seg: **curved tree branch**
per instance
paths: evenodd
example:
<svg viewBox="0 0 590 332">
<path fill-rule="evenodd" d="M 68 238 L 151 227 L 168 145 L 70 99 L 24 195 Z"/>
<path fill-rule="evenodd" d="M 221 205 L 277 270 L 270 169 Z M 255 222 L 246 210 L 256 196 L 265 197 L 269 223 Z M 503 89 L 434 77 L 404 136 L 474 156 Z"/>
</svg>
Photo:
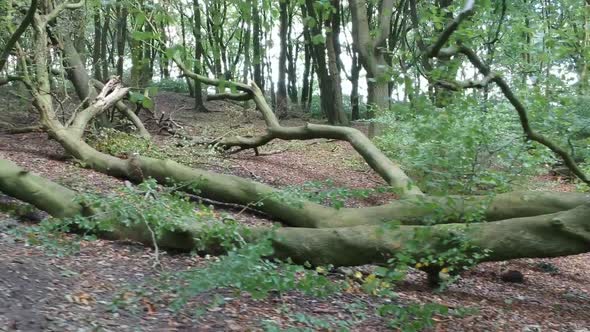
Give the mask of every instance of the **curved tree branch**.
<svg viewBox="0 0 590 332">
<path fill-rule="evenodd" d="M 249 100 L 253 98 L 251 94 L 249 93 L 217 93 L 219 94 L 207 95 L 207 101 L 223 100 L 227 99 L 231 100 L 240 101 L 245 101 Z"/>
<path fill-rule="evenodd" d="M 572 156 L 564 149 L 558 146 L 558 145 L 541 134 L 533 130 L 530 124 L 526 108 L 516 96 L 505 80 L 499 75 L 493 75 L 491 71 L 489 67 L 485 65 L 473 50 L 462 45 L 459 45 L 459 52 L 465 55 L 473 65 L 484 75 L 488 76 L 492 75 L 492 80 L 499 87 L 503 94 L 509 101 L 517 112 L 519 117 L 520 123 L 527 138 L 543 145 L 562 158 L 566 166 L 582 181 L 590 186 L 590 180 L 577 164 Z"/>
<path fill-rule="evenodd" d="M 62 3 L 57 6 L 49 13 L 44 17 L 44 23 L 46 24 L 50 22 L 56 18 L 60 13 L 66 9 L 70 9 L 71 10 L 80 8 L 85 4 L 85 0 L 80 0 L 79 2 L 75 3 L 71 3 L 66 0 L 66 1 Z"/>
<path fill-rule="evenodd" d="M 264 136 L 252 137 L 234 137 L 224 138 L 214 143 L 229 148 L 236 146 L 241 149 L 256 148 L 278 138 L 288 140 L 306 140 L 320 138 L 331 138 L 349 142 L 354 149 L 360 154 L 373 170 L 377 172 L 386 182 L 397 190 L 403 195 L 424 195 L 421 191 L 398 165 L 394 163 L 382 152 L 361 132 L 354 128 L 312 124 L 308 124 L 298 127 L 285 127 L 281 126 L 276 116 L 266 101 L 262 92 L 255 83 L 248 85 L 241 83 L 230 83 L 235 84 L 235 88 L 244 93 L 237 95 L 241 98 L 246 95 L 251 96 L 262 115 L 267 126 L 267 132 Z M 185 66 L 178 55 L 174 55 L 173 59 L 185 74 L 190 77 L 199 80 L 203 83 L 216 86 L 223 82 L 216 79 L 212 79 L 195 73 Z M 226 96 L 237 96 L 234 94 L 222 94 Z"/>
<path fill-rule="evenodd" d="M 455 19 L 444 29 L 439 37 L 434 44 L 428 47 L 426 53 L 430 57 L 435 57 L 439 56 L 439 52 L 448 41 L 452 35 L 458 28 L 462 21 L 472 14 L 473 14 L 474 10 L 474 0 L 467 0 L 463 9 L 459 13 Z"/>
<path fill-rule="evenodd" d="M 456 30 L 462 21 L 472 14 L 474 2 L 473 0 L 467 0 L 464 8 L 460 13 L 453 21 L 441 34 L 441 35 L 433 45 L 427 48 L 425 55 L 429 57 L 441 57 L 446 58 L 458 54 L 462 54 L 466 56 L 470 62 L 481 74 L 485 76 L 481 83 L 488 84 L 491 80 L 499 87 L 503 94 L 517 112 L 524 133 L 527 138 L 543 145 L 562 158 L 566 166 L 583 182 L 590 185 L 590 180 L 567 151 L 541 134 L 533 130 L 530 124 L 526 108 L 512 90 L 502 76 L 492 73 L 491 69 L 479 58 L 475 51 L 465 46 L 459 41 L 456 46 L 451 46 L 446 48 L 442 48 Z M 482 85 L 468 82 L 465 84 L 457 84 L 451 86 L 454 88 L 468 88 L 479 87 Z"/>
<path fill-rule="evenodd" d="M 31 23 L 33 19 L 37 6 L 38 0 L 32 0 L 29 8 L 23 20 L 17 29 L 12 35 L 4 47 L 4 49 L 0 57 L 0 71 L 3 70 L 11 51 L 18 41 L 21 36 L 26 30 Z"/>
</svg>

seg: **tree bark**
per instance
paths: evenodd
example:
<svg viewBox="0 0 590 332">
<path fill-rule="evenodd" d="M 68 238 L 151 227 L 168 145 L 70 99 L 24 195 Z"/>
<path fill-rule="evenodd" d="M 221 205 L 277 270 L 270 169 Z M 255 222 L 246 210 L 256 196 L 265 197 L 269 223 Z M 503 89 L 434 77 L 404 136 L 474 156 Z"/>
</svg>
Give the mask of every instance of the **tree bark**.
<svg viewBox="0 0 590 332">
<path fill-rule="evenodd" d="M 305 24 L 303 33 L 304 39 L 304 69 L 302 81 L 301 101 L 300 103 L 302 107 L 305 112 L 309 112 L 309 109 L 311 102 L 313 94 L 313 79 L 314 75 L 312 49 L 309 29 Z M 302 6 L 302 10 L 304 10 L 304 6 Z"/>
<path fill-rule="evenodd" d="M 184 50 L 183 54 L 186 54 L 188 51 L 188 49 L 186 41 L 186 18 L 183 11 L 183 7 L 179 8 L 180 14 L 180 19 L 181 35 L 182 45 Z M 189 96 L 194 98 L 195 96 L 195 92 L 194 83 L 190 78 L 185 76 L 185 80 L 189 91 Z M 197 105 L 195 105 L 196 109 Z"/>
<path fill-rule="evenodd" d="M 281 116 L 286 116 L 288 107 L 286 82 L 287 64 L 286 62 L 287 58 L 287 33 L 289 28 L 288 25 L 288 15 L 289 17 L 288 9 L 289 5 L 286 0 L 279 0 L 280 25 L 279 29 L 280 49 L 278 64 L 278 75 L 276 99 L 276 112 Z"/>
<path fill-rule="evenodd" d="M 353 30 L 353 38 L 358 48 L 360 59 L 363 66 L 367 73 L 368 97 L 368 104 L 374 108 L 381 109 L 388 109 L 389 105 L 389 94 L 388 85 L 389 79 L 387 70 L 389 66 L 386 60 L 382 49 L 385 45 L 386 39 L 389 33 L 394 1 L 390 0 L 382 1 L 379 9 L 378 26 L 376 30 L 376 35 L 371 36 L 367 11 L 365 2 L 360 0 L 350 0 L 350 4 Z M 373 116 L 375 110 L 369 110 L 369 117 Z"/>
<path fill-rule="evenodd" d="M 93 70 L 94 74 L 93 75 L 96 79 L 101 81 L 103 80 L 102 76 L 101 61 L 101 52 L 102 30 L 101 23 L 100 10 L 97 10 L 94 14 L 94 35 L 93 58 Z"/>
<path fill-rule="evenodd" d="M 102 81 L 108 80 L 109 76 L 109 64 L 107 60 L 108 54 L 108 32 L 110 29 L 110 16 L 109 14 L 111 9 L 111 5 L 106 5 L 104 12 L 104 17 L 100 45 L 100 51 L 101 75 Z"/>
<path fill-rule="evenodd" d="M 264 81 L 263 76 L 263 58 L 264 58 L 260 42 L 262 39 L 261 26 L 261 22 L 259 10 L 259 0 L 251 0 L 252 8 L 253 36 L 253 60 L 254 70 L 253 68 L 254 81 L 264 93 L 265 89 Z"/>
<path fill-rule="evenodd" d="M 318 79 L 322 109 L 327 118 L 329 123 L 333 125 L 348 125 L 348 120 L 343 110 L 339 73 L 335 66 L 337 62 L 334 46 L 335 47 L 333 39 L 331 35 L 326 34 L 323 42 L 315 41 L 313 37 L 321 37 L 324 35 L 320 23 L 310 27 L 309 31 L 312 36 L 310 45 L 314 59 L 315 67 Z M 302 8 L 307 19 L 312 19 L 318 22 L 322 21 L 314 8 L 313 1 L 306 0 L 305 4 Z M 326 61 L 326 51 L 330 60 Z M 330 71 L 334 69 L 337 71 Z"/>
<path fill-rule="evenodd" d="M 124 3 L 118 2 L 119 10 L 118 14 L 117 31 L 117 76 L 123 77 L 124 72 L 125 47 L 127 40 L 127 25 L 128 9 Z"/>
<path fill-rule="evenodd" d="M 195 68 L 197 73 L 201 73 L 203 70 L 203 45 L 201 29 L 201 7 L 198 0 L 193 0 L 193 11 L 194 23 L 193 34 L 195 38 Z M 203 93 L 200 81 L 194 79 L 195 99 L 195 109 L 198 111 L 208 111 L 203 101 Z"/>
<path fill-rule="evenodd" d="M 65 62 L 68 78 L 72 83 L 79 99 L 87 106 L 89 99 L 97 95 L 96 89 L 101 89 L 105 86 L 99 81 L 93 83 L 90 78 L 70 38 L 65 38 L 61 44 Z M 131 121 L 136 128 L 138 135 L 149 140 L 151 136 L 137 115 L 121 101 L 118 101 L 115 105 L 118 111 L 119 111 Z M 81 128 L 80 135 L 82 134 L 84 128 Z"/>
<path fill-rule="evenodd" d="M 375 263 L 384 263 L 391 257 L 403 250 L 418 228 L 429 228 L 430 236 L 424 240 L 424 245 L 442 252 L 451 248 L 446 240 L 450 234 L 462 234 L 468 237 L 471 245 L 491 251 L 484 261 L 506 260 L 515 258 L 552 257 L 583 253 L 590 250 L 590 233 L 587 220 L 590 215 L 590 203 L 586 203 L 565 211 L 528 217 L 516 218 L 486 223 L 464 224 L 442 224 L 431 226 L 414 226 L 384 227 L 380 225 L 364 225 L 325 229 L 298 227 L 284 227 L 273 231 L 272 241 L 275 257 L 292 260 L 301 264 L 307 262 L 313 265 L 353 266 Z M 75 192 L 31 173 L 5 160 L 0 160 L 0 191 L 11 196 L 31 204 L 55 217 L 73 217 L 79 215 L 92 215 L 98 212 L 108 218 L 108 211 L 94 211 L 77 203 Z M 188 251 L 198 249 L 195 239 L 202 238 L 203 229 L 196 223 L 177 227 L 172 231 L 166 231 L 158 240 L 159 247 Z M 133 240 L 149 245 L 153 245 L 151 233 L 143 223 L 118 223 L 113 229 L 99 234 L 105 238 Z M 250 228 L 243 236 L 247 241 L 254 242 L 270 232 L 268 228 Z M 417 260 L 430 253 L 413 250 L 410 254 Z M 213 243 L 212 248 L 219 248 Z M 232 187 L 222 187 L 227 190 Z"/>
<path fill-rule="evenodd" d="M 290 101 L 294 106 L 299 104 L 298 98 L 297 79 L 297 72 L 296 68 L 297 62 L 297 55 L 299 52 L 299 40 L 292 40 L 292 34 L 294 11 L 294 5 L 289 4 L 289 14 L 287 40 L 291 41 L 287 44 L 287 61 L 288 83 L 287 89 Z M 294 53 L 294 43 L 295 45 L 295 55 Z"/>
</svg>

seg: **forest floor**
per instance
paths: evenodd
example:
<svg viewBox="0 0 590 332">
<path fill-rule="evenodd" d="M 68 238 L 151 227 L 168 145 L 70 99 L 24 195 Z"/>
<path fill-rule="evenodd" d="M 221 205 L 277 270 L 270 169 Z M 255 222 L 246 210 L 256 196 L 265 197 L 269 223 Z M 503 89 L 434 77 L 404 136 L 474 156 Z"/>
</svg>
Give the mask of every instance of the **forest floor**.
<svg viewBox="0 0 590 332">
<path fill-rule="evenodd" d="M 385 320 L 376 315 L 375 308 L 386 300 L 364 294 L 358 287 L 324 298 L 316 298 L 293 292 L 260 300 L 226 289 L 219 289 L 194 297 L 178 312 L 169 307 L 175 296 L 169 291 L 174 273 L 205 267 L 217 258 L 185 254 L 162 253 L 160 258 L 164 271 L 152 269 L 154 250 L 137 244 L 119 241 L 77 240 L 68 234 L 58 243 L 34 244 L 27 230 L 30 224 L 44 216 L 40 213 L 18 217 L 0 212 L 0 331 L 257 331 L 271 325 L 285 329 L 335 331 L 344 326 L 353 331 L 390 331 Z M 522 259 L 496 263 L 484 263 L 464 273 L 458 281 L 442 292 L 429 289 L 424 274 L 412 270 L 404 281 L 394 287 L 398 297 L 392 301 L 405 305 L 415 303 L 438 303 L 467 313 L 463 315 L 436 316 L 433 331 L 590 331 L 590 253 L 551 259 Z M 183 144 L 168 136 L 155 136 L 156 144 L 179 153 L 178 157 L 194 166 L 246 177 L 280 187 L 310 182 L 332 180 L 335 187 L 368 188 L 384 185 L 383 181 L 371 171 L 347 144 L 328 140 L 297 142 L 275 142 L 261 149 L 262 155 L 256 157 L 251 150 L 229 155 L 220 155 L 199 147 L 176 147 Z M 0 135 L 0 156 L 61 184 L 80 191 L 109 192 L 124 185 L 122 181 L 81 167 L 65 157 L 61 147 L 40 133 Z M 209 104 L 210 113 L 193 113 L 191 99 L 178 94 L 162 93 L 157 100 L 158 109 L 173 113 L 191 136 L 206 139 L 229 134 L 248 134 L 262 129 L 264 124 L 254 111 L 245 111 L 231 103 L 215 102 Z M 532 184 L 530 189 L 572 190 L 572 186 L 545 175 Z M 393 198 L 385 193 L 365 199 L 347 199 L 346 206 L 362 206 L 379 204 Z M 499 276 L 506 270 L 518 270 L 525 275 L 525 283 L 504 283 Z M 250 223 L 269 223 L 259 217 L 233 209 L 226 209 L 239 221 Z M 329 276 L 335 280 L 344 279 L 342 274 L 334 273 Z M 297 124 L 303 120 L 291 119 L 282 123 Z M 0 195 L 0 205 L 11 200 Z M 30 119 L 18 114 L 24 124 Z"/>
</svg>

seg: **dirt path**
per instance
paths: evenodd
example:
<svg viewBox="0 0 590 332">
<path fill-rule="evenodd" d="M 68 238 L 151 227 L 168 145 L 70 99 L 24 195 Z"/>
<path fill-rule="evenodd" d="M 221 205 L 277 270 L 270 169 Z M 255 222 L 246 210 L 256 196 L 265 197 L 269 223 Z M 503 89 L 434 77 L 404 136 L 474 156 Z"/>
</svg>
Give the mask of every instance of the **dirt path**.
<svg viewBox="0 0 590 332">
<path fill-rule="evenodd" d="M 310 316 L 327 321 L 348 323 L 354 331 L 388 330 L 384 321 L 375 315 L 374 310 L 381 300 L 367 296 L 356 289 L 323 299 L 310 298 L 295 292 L 258 301 L 245 294 L 237 294 L 230 290 L 218 290 L 225 303 L 212 305 L 215 294 L 207 293 L 191 300 L 183 310 L 175 313 L 168 308 L 176 294 L 163 288 L 164 284 L 155 282 L 162 273 L 152 268 L 153 254 L 151 249 L 129 243 L 105 241 L 82 241 L 77 253 L 59 256 L 61 248 L 29 245 L 23 235 L 28 227 L 7 214 L 0 214 L 0 331 L 229 331 L 262 330 L 264 321 L 273 321 L 283 328 L 296 327 L 318 330 L 320 325 L 312 325 L 302 317 Z M 437 293 L 426 287 L 424 274 L 413 271 L 397 289 L 400 303 L 422 303 L 437 302 L 453 308 L 469 308 L 476 311 L 463 318 L 437 317 L 437 331 L 532 331 L 538 326 L 542 331 L 583 331 L 590 328 L 590 253 L 576 256 L 542 260 L 524 259 L 498 263 L 485 263 L 468 272 L 445 292 Z M 247 150 L 221 162 L 213 159 L 208 168 L 251 178 L 278 186 L 301 184 L 310 180 L 319 181 L 333 180 L 336 187 L 369 188 L 384 184 L 351 151 L 345 144 L 323 140 L 304 142 L 276 142 L 262 150 L 270 154 L 257 157 Z M 0 156 L 74 189 L 107 192 L 122 185 L 121 181 L 78 167 L 75 162 L 64 158 L 61 148 L 41 134 L 0 136 Z M 194 130 L 214 137 L 231 129 L 223 126 L 236 120 L 234 115 L 218 112 L 206 114 L 184 114 L 181 121 L 193 124 Z M 160 258 L 167 273 L 173 275 L 179 271 L 206 266 L 212 258 L 164 253 Z M 523 284 L 503 283 L 499 276 L 504 270 L 520 270 L 526 276 Z M 347 205 L 378 204 L 392 198 L 384 194 L 364 200 L 350 200 Z M 248 125 L 250 131 L 260 130 L 261 122 L 255 118 Z M 256 220 L 256 216 L 242 215 L 243 221 Z M 179 101 L 167 100 L 160 102 L 173 104 L 183 102 L 182 96 Z M 170 138 L 160 137 L 156 140 L 164 145 Z M 342 275 L 334 274 L 331 278 L 342 279 Z M 194 313 L 199 309 L 203 309 L 199 316 Z M 125 303 L 119 309 L 115 303 Z M 177 98 L 169 93 L 166 98 Z"/>
</svg>

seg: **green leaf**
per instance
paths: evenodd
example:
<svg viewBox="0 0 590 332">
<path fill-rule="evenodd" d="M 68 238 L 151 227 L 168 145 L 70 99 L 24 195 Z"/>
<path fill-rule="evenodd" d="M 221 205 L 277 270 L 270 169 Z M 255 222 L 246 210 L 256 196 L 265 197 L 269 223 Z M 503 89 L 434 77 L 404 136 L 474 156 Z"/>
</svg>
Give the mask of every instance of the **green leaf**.
<svg viewBox="0 0 590 332">
<path fill-rule="evenodd" d="M 318 34 L 311 37 L 311 41 L 314 45 L 323 44 L 325 43 L 325 39 L 324 35 L 320 34 Z"/>
<path fill-rule="evenodd" d="M 133 31 L 131 35 L 131 37 L 135 40 L 141 41 L 146 40 L 156 39 L 158 38 L 157 34 L 153 33 L 153 32 Z"/>
</svg>

